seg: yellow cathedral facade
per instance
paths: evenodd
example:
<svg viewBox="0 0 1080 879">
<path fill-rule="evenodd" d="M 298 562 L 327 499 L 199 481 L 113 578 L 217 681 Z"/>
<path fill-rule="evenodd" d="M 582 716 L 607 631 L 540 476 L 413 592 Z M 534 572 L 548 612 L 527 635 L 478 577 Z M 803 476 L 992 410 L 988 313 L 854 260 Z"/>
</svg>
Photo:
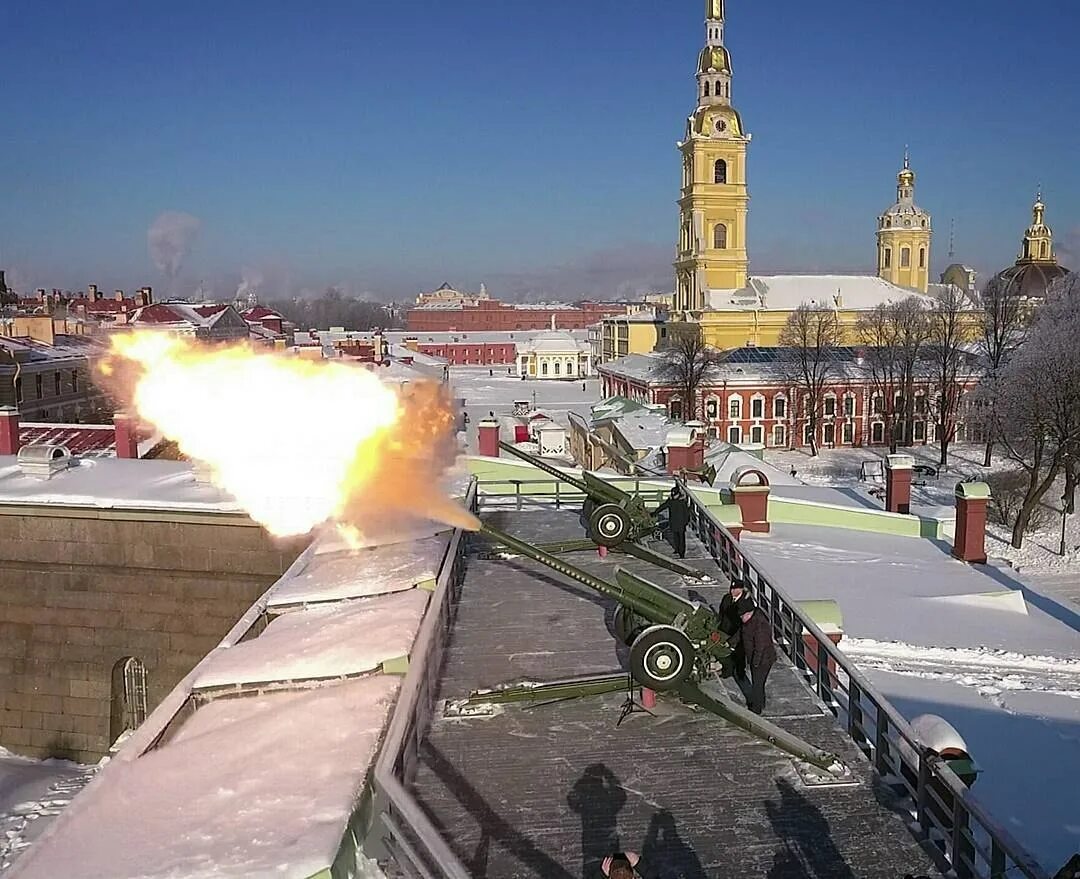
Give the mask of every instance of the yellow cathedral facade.
<svg viewBox="0 0 1080 879">
<path fill-rule="evenodd" d="M 931 216 L 914 202 L 915 178 L 907 153 L 897 179 L 897 202 L 878 217 L 876 275 L 784 275 L 768 277 L 750 276 L 747 230 L 749 208 L 748 149 L 752 140 L 733 101 L 731 56 L 725 44 L 726 0 L 705 0 L 705 44 L 697 59 L 697 107 L 687 121 L 685 135 L 678 146 L 682 161 L 677 254 L 674 264 L 675 288 L 672 305 L 673 331 L 686 322 L 698 326 L 706 343 L 721 348 L 776 345 L 788 315 L 804 301 L 835 308 L 843 326 L 853 329 L 861 313 L 877 304 L 915 294 L 927 295 L 930 283 Z"/>
</svg>

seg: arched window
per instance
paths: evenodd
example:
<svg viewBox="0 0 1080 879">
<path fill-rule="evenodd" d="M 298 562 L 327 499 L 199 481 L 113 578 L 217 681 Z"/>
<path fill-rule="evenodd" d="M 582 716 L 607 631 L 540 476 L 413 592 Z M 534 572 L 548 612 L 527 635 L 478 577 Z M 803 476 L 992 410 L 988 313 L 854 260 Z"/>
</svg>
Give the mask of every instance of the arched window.
<svg viewBox="0 0 1080 879">
<path fill-rule="evenodd" d="M 681 421 L 683 416 L 682 402 L 680 397 L 672 397 L 669 401 L 669 413 L 671 418 L 676 421 Z"/>
<path fill-rule="evenodd" d="M 919 268 L 924 269 L 926 268 L 926 261 L 927 253 L 926 248 L 920 248 Z"/>
<path fill-rule="evenodd" d="M 729 398 L 729 420 L 740 420 L 742 416 L 742 398 L 737 396 L 733 396 Z"/>
<path fill-rule="evenodd" d="M 717 224 L 714 228 L 714 239 L 713 244 L 715 249 L 727 249 L 727 228 L 725 224 Z"/>
<path fill-rule="evenodd" d="M 547 361 L 541 362 L 541 374 L 545 377 L 548 373 L 548 365 Z"/>
<path fill-rule="evenodd" d="M 1023 259 L 1030 259 L 1030 241 L 1025 240 L 1023 244 Z"/>
<path fill-rule="evenodd" d="M 706 419 L 712 421 L 717 420 L 719 409 L 719 400 L 715 397 L 709 397 L 706 401 Z"/>
<path fill-rule="evenodd" d="M 111 679 L 110 741 L 114 742 L 125 732 L 135 730 L 147 717 L 147 690 L 145 665 L 136 657 L 125 657 L 114 664 Z"/>
<path fill-rule="evenodd" d="M 561 362 L 557 361 L 554 364 L 554 375 L 561 375 Z"/>
<path fill-rule="evenodd" d="M 1048 258 L 1048 246 L 1046 242 L 1042 242 L 1040 246 L 1040 258 L 1044 259 Z"/>
<path fill-rule="evenodd" d="M 710 96 L 710 85 L 709 81 L 705 81 L 704 86 L 704 94 L 706 97 Z"/>
<path fill-rule="evenodd" d="M 891 248 L 887 247 L 883 249 L 883 257 L 882 264 L 884 268 L 891 268 L 891 256 L 892 252 Z"/>
<path fill-rule="evenodd" d="M 720 159 L 715 162 L 714 169 L 714 183 L 719 184 L 727 184 L 727 165 L 725 159 Z"/>
<path fill-rule="evenodd" d="M 906 268 L 910 267 L 911 257 L 911 251 L 909 247 L 901 247 L 900 264 L 901 268 Z"/>
</svg>

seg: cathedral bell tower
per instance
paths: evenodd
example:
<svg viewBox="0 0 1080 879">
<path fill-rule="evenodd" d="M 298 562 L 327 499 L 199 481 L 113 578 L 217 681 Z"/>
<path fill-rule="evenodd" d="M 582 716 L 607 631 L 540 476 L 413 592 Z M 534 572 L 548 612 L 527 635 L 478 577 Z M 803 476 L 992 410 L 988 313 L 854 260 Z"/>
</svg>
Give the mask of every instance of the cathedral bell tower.
<svg viewBox="0 0 1080 879">
<path fill-rule="evenodd" d="M 914 203 L 915 173 L 911 168 L 908 154 L 906 149 L 903 167 L 898 175 L 897 202 L 879 217 L 877 234 L 878 242 L 878 277 L 899 286 L 911 288 L 925 294 L 928 290 L 931 240 L 932 235 L 931 216 Z"/>
<path fill-rule="evenodd" d="M 679 145 L 683 164 L 680 206 L 680 228 L 675 265 L 676 278 L 674 311 L 684 315 L 708 308 L 710 289 L 740 289 L 747 285 L 748 265 L 746 232 L 749 197 L 746 182 L 746 155 L 751 136 L 745 132 L 740 116 L 731 103 L 732 65 L 724 44 L 725 0 L 706 0 L 706 43 L 698 57 L 697 76 L 698 107 L 688 119 L 685 138 Z"/>
<path fill-rule="evenodd" d="M 1042 201 L 1041 187 L 1032 209 L 1033 215 L 1033 221 L 1026 231 L 1023 239 L 1021 251 L 1017 264 L 1034 263 L 1057 264 L 1053 243 L 1053 232 L 1045 221 L 1046 206 Z"/>
</svg>

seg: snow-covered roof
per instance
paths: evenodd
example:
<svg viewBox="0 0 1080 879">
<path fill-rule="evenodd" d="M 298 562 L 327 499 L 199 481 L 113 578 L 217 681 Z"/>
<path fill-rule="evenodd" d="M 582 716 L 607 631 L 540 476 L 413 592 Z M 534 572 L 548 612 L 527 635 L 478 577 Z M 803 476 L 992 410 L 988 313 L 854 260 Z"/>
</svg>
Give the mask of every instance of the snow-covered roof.
<svg viewBox="0 0 1080 879">
<path fill-rule="evenodd" d="M 843 310 L 870 310 L 881 304 L 916 296 L 930 304 L 933 299 L 908 288 L 897 286 L 875 276 L 849 275 L 775 275 L 749 278 L 748 287 L 737 290 L 710 290 L 710 308 L 721 311 L 768 310 L 790 311 L 804 304 L 823 306 Z"/>
<path fill-rule="evenodd" d="M 587 341 L 579 341 L 568 332 L 558 331 L 545 331 L 539 333 L 533 338 L 517 345 L 518 353 L 547 354 L 569 354 L 588 353 L 591 349 Z"/>
<path fill-rule="evenodd" d="M 162 509 L 201 512 L 242 513 L 242 509 L 231 496 L 212 485 L 196 481 L 194 470 L 190 463 L 177 461 L 106 458 L 76 459 L 72 467 L 43 480 L 26 475 L 19 467 L 15 456 L 0 456 L 0 504 L 47 505 L 54 504 L 95 508 L 126 509 Z"/>
<path fill-rule="evenodd" d="M 114 760 L 50 828 L 50 835 L 26 853 L 14 869 L 24 879 L 78 875 L 79 879 L 261 879 L 272 876 L 309 877 L 329 869 L 340 847 L 347 821 L 362 794 L 400 679 L 381 675 L 303 691 L 218 700 L 198 709 L 166 744 L 133 761 Z"/>
<path fill-rule="evenodd" d="M 423 332 L 389 331 L 382 334 L 384 341 L 392 345 L 404 345 L 407 339 L 415 339 L 420 345 L 475 344 L 500 344 L 515 343 L 519 345 L 551 330 L 514 330 L 510 331 L 488 331 L 484 332 L 458 331 Z M 294 344 L 309 345 L 313 343 L 312 334 L 321 343 L 328 344 L 334 341 L 355 340 L 371 342 L 375 334 L 371 331 L 316 330 L 312 331 L 298 331 L 294 333 Z M 580 341 L 587 340 L 587 330 L 558 330 Z"/>
</svg>

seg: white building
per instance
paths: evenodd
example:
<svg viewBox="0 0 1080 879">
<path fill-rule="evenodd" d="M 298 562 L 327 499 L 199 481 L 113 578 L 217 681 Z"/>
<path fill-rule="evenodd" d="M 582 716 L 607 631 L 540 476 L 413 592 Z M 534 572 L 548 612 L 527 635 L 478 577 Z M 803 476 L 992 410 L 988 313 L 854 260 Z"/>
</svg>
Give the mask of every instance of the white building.
<svg viewBox="0 0 1080 879">
<path fill-rule="evenodd" d="M 579 341 L 566 331 L 545 331 L 518 346 L 517 367 L 519 376 L 527 376 L 531 378 L 572 380 L 593 375 L 593 355 L 589 341 Z"/>
</svg>

